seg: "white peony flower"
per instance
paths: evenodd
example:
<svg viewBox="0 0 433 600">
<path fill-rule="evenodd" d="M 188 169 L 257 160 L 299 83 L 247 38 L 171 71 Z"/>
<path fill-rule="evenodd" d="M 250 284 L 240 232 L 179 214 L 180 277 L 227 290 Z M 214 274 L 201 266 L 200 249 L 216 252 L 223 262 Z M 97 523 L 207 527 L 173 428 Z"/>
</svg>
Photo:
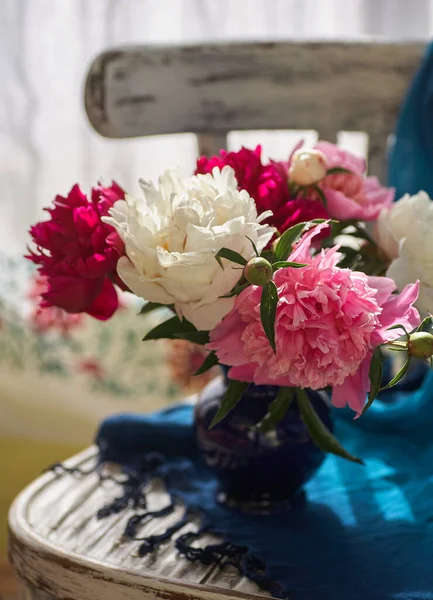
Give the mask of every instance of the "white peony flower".
<svg viewBox="0 0 433 600">
<path fill-rule="evenodd" d="M 383 210 L 379 216 L 376 226 L 376 239 L 379 247 L 387 258 L 392 261 L 387 271 L 387 275 L 396 281 L 397 288 L 401 289 L 407 284 L 420 280 L 420 294 L 416 304 L 420 310 L 433 313 L 433 203 L 428 195 L 421 191 L 414 196 L 406 195 L 396 202 L 388 209 Z"/>
<path fill-rule="evenodd" d="M 273 214 L 269 210 L 258 217 L 255 202 L 245 190 L 238 191 L 233 169 L 227 166 L 222 169 L 214 168 L 212 174 L 199 175 L 182 180 L 176 171 L 167 171 L 159 178 L 159 189 L 155 188 L 151 182 L 139 181 L 145 197 L 137 200 L 128 195 L 122 200 L 116 202 L 104 220 L 115 228 L 124 242 L 127 256 L 120 259 L 117 268 L 119 275 L 132 292 L 148 301 L 174 305 L 178 315 L 187 319 L 200 330 L 210 330 L 233 308 L 234 298 L 219 298 L 230 292 L 240 277 L 239 266 L 223 259 L 224 271 L 217 263 L 215 255 L 221 248 L 226 247 L 239 253 L 248 261 L 254 254 L 253 246 L 247 236 L 254 242 L 260 252 L 272 238 L 275 229 L 259 223 Z"/>
</svg>

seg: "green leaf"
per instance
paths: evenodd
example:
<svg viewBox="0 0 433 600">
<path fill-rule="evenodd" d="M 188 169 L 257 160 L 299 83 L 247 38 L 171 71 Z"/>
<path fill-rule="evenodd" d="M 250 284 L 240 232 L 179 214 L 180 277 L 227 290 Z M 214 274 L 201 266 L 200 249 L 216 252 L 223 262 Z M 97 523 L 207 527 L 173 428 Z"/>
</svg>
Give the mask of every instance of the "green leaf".
<svg viewBox="0 0 433 600">
<path fill-rule="evenodd" d="M 295 268 L 299 268 L 307 266 L 307 264 L 287 261 L 278 261 L 272 264 L 273 270 L 274 272 L 279 269 L 281 268 L 290 267 Z"/>
<path fill-rule="evenodd" d="M 247 264 L 247 260 L 243 256 L 237 252 L 226 248 L 222 248 L 216 253 L 215 257 L 221 268 L 224 269 L 224 267 L 221 259 L 224 258 L 230 261 L 244 266 Z"/>
<path fill-rule="evenodd" d="M 216 352 L 210 352 L 206 357 L 203 362 L 202 364 L 194 374 L 194 376 L 200 375 L 204 373 L 210 369 L 218 364 L 218 358 L 215 353 Z"/>
<path fill-rule="evenodd" d="M 426 332 L 431 333 L 432 331 L 433 325 L 433 321 L 431 316 L 429 314 L 429 316 L 423 319 L 423 320 L 416 330 L 416 332 Z"/>
<path fill-rule="evenodd" d="M 317 185 L 316 185 L 312 188 L 316 191 L 320 198 L 322 203 L 326 208 L 327 206 L 327 199 L 325 194 L 321 188 Z"/>
<path fill-rule="evenodd" d="M 196 344 L 203 345 L 209 343 L 209 331 L 193 331 L 191 332 L 182 332 L 173 334 L 173 339 L 181 339 L 189 341 Z"/>
<path fill-rule="evenodd" d="M 273 252 L 270 250 L 264 250 L 261 255 L 261 256 L 267 260 L 271 263 L 272 263 L 273 259 Z"/>
<path fill-rule="evenodd" d="M 270 280 L 269 284 L 263 287 L 261 296 L 260 309 L 261 322 L 265 333 L 275 354 L 276 353 L 275 338 L 275 324 L 276 312 L 278 301 L 278 292 L 274 282 Z"/>
<path fill-rule="evenodd" d="M 210 429 L 211 429 L 227 416 L 227 415 L 236 405 L 240 401 L 242 394 L 249 385 L 247 382 L 243 382 L 236 380 L 230 379 L 229 382 L 228 388 L 217 413 L 213 419 L 210 425 Z"/>
<path fill-rule="evenodd" d="M 406 339 L 409 340 L 409 334 L 404 326 L 400 324 L 397 324 L 395 325 L 388 328 L 387 327 L 387 331 L 390 330 L 400 329 L 403 330 L 406 336 Z"/>
<path fill-rule="evenodd" d="M 269 431 L 274 428 L 277 423 L 283 418 L 292 402 L 294 398 L 295 392 L 294 388 L 281 387 L 276 397 L 270 405 L 267 413 L 263 419 L 256 426 L 257 430 L 264 433 Z"/>
<path fill-rule="evenodd" d="M 353 267 L 360 258 L 360 254 L 358 250 L 347 246 L 343 246 L 338 249 L 344 256 L 339 262 L 338 265 L 341 268 Z"/>
<path fill-rule="evenodd" d="M 326 173 L 327 175 L 338 174 L 343 174 L 341 173 L 348 174 L 353 174 L 353 172 L 347 169 L 340 167 L 335 167 L 328 169 Z"/>
<path fill-rule="evenodd" d="M 187 333 L 196 332 L 198 331 L 190 322 L 185 319 L 181 320 L 176 316 L 174 316 L 158 325 L 149 332 L 146 335 L 142 340 L 145 341 L 165 338 L 168 339 L 173 339 Z"/>
<path fill-rule="evenodd" d="M 302 233 L 317 224 L 324 222 L 326 219 L 316 219 L 312 221 L 300 223 L 286 230 L 279 239 L 274 252 L 275 260 L 278 261 L 285 261 L 292 251 L 292 245 L 301 237 Z"/>
<path fill-rule="evenodd" d="M 355 227 L 356 233 L 351 235 L 359 239 L 363 239 L 369 242 L 372 246 L 376 247 L 377 245 L 375 241 L 369 234 L 366 229 L 359 224 L 360 223 L 355 223 L 353 226 Z"/>
<path fill-rule="evenodd" d="M 156 309 L 164 307 L 170 309 L 172 305 L 159 304 L 161 303 L 146 302 L 139 312 L 138 314 L 141 315 L 147 314 L 151 312 Z"/>
<path fill-rule="evenodd" d="M 379 391 L 383 391 L 392 387 L 398 383 L 406 374 L 408 370 L 410 365 L 411 359 L 412 358 L 408 357 L 402 368 L 401 368 L 395 376 L 386 386 L 382 387 Z"/>
<path fill-rule="evenodd" d="M 312 438 L 322 451 L 331 453 L 346 459 L 360 464 L 364 464 L 362 460 L 352 455 L 342 447 L 338 440 L 333 435 L 325 426 L 315 411 L 305 390 L 298 388 L 296 391 L 298 403 L 302 418 L 308 429 Z"/>
<path fill-rule="evenodd" d="M 243 290 L 247 288 L 250 284 L 249 282 L 245 282 L 244 284 L 238 285 L 231 290 L 228 294 L 218 297 L 220 298 L 230 298 L 239 295 Z"/>
<path fill-rule="evenodd" d="M 247 238 L 251 243 L 254 251 L 257 257 L 260 256 L 260 255 L 256 246 L 253 240 L 248 236 L 246 236 Z"/>
<path fill-rule="evenodd" d="M 370 365 L 369 373 L 369 377 L 371 385 L 370 391 L 368 395 L 368 399 L 366 404 L 362 412 L 363 415 L 368 409 L 371 405 L 378 394 L 380 389 L 383 373 L 383 369 L 382 358 L 379 346 L 374 351 Z"/>
</svg>

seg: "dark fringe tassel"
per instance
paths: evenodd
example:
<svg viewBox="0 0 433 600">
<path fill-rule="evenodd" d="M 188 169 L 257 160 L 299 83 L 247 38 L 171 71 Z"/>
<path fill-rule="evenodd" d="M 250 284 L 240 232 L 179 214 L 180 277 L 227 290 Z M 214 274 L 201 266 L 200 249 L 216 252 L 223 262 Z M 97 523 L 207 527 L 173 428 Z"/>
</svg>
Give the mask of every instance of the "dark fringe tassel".
<svg viewBox="0 0 433 600">
<path fill-rule="evenodd" d="M 128 521 L 126 525 L 124 533 L 124 537 L 130 539 L 141 539 L 136 537 L 137 529 L 142 523 L 144 519 L 149 518 L 157 518 L 165 516 L 172 513 L 174 509 L 174 504 L 170 504 L 160 510 L 156 511 L 150 511 L 143 513 L 139 515 L 133 515 Z"/>
<path fill-rule="evenodd" d="M 191 561 L 198 561 L 205 565 L 216 564 L 222 566 L 231 565 L 243 575 L 255 583 L 262 589 L 271 593 L 273 597 L 286 600 L 288 596 L 279 585 L 271 579 L 267 573 L 266 564 L 255 556 L 249 554 L 247 546 L 238 546 L 228 542 L 223 542 L 216 544 L 210 544 L 202 548 L 192 547 L 192 542 L 200 538 L 206 531 L 212 532 L 212 523 L 205 521 L 205 525 L 197 532 L 189 532 L 179 536 L 174 543 L 177 550 L 187 559 Z M 45 471 L 85 476 L 98 471 L 101 481 L 108 480 L 113 481 L 123 488 L 123 494 L 97 511 L 97 518 L 101 519 L 123 511 L 128 508 L 136 510 L 147 508 L 145 488 L 152 473 L 164 464 L 164 459 L 160 454 L 152 453 L 141 459 L 136 469 L 122 468 L 121 478 L 102 472 L 103 463 L 87 471 L 78 467 L 69 468 L 60 463 L 55 463 Z M 198 512 L 187 508 L 180 520 L 171 526 L 164 533 L 141 538 L 136 536 L 139 527 L 146 518 L 157 518 L 166 516 L 174 511 L 175 506 L 173 502 L 162 509 L 155 511 L 146 511 L 140 514 L 133 515 L 127 522 L 123 536 L 126 539 L 141 541 L 138 551 L 140 556 L 146 556 L 167 540 L 171 539 L 175 533 L 190 523 L 191 514 Z M 205 516 L 199 513 L 203 522 Z"/>
<path fill-rule="evenodd" d="M 257 584 L 260 588 L 269 592 L 276 598 L 286 599 L 287 595 L 281 587 L 269 577 L 267 573 L 266 564 L 258 558 L 248 553 L 248 548 L 245 546 L 238 546 L 228 542 L 223 542 L 216 544 L 210 544 L 202 548 L 193 547 L 191 543 L 201 537 L 203 533 L 211 528 L 209 524 L 197 533 L 191 532 L 186 533 L 178 537 L 175 542 L 176 549 L 186 558 L 191 561 L 198 561 L 205 565 L 217 564 L 222 567 L 230 565 L 237 569 L 241 574 Z"/>
<path fill-rule="evenodd" d="M 145 556 L 153 551 L 164 542 L 172 538 L 174 534 L 189 523 L 189 512 L 190 511 L 186 510 L 182 518 L 178 522 L 174 524 L 170 527 L 163 533 L 158 535 L 154 535 L 143 538 L 134 538 L 138 540 L 142 540 L 142 544 L 138 547 L 138 552 L 140 556 Z"/>
</svg>

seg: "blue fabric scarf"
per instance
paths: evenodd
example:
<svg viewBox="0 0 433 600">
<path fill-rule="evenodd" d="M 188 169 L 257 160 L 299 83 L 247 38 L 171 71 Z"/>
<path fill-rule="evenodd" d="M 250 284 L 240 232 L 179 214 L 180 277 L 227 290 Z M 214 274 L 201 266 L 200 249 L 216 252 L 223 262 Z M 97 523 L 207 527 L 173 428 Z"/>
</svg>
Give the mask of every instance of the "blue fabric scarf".
<svg viewBox="0 0 433 600">
<path fill-rule="evenodd" d="M 99 518 L 133 505 L 136 514 L 128 523 L 126 534 L 133 538 L 141 521 L 150 516 L 156 518 L 173 510 L 170 505 L 155 514 L 146 512 L 146 501 L 141 488 L 149 476 L 158 475 L 164 478 L 171 496 L 184 502 L 187 511 L 198 511 L 202 517 L 203 528 L 220 534 L 225 542 L 200 550 L 190 546 L 193 535 L 182 536 L 172 543 L 189 559 L 210 563 L 223 557 L 276 597 L 289 597 L 293 600 L 398 600 L 433 599 L 433 421 L 432 374 L 422 380 L 422 376 L 415 383 L 416 391 L 391 391 L 375 403 L 365 416 L 354 423 L 351 412 L 335 411 L 337 436 L 348 450 L 366 461 L 365 468 L 330 455 L 318 473 L 305 487 L 305 495 L 297 498 L 287 513 L 263 517 L 240 514 L 221 507 L 215 501 L 216 483 L 202 462 L 195 444 L 192 406 L 180 405 L 153 415 L 116 415 L 102 423 L 97 438 L 102 460 L 110 460 L 122 464 L 129 477 L 123 487 L 123 495 L 110 505 L 101 508 Z M 389 183 L 397 188 L 398 194 L 417 191 L 421 187 L 433 195 L 433 132 L 431 110 L 433 83 L 433 46 L 430 46 L 405 102 L 397 130 L 396 142 L 391 157 Z M 183 524 L 183 520 L 163 534 L 142 540 L 140 552 L 144 555 L 172 537 Z"/>
</svg>

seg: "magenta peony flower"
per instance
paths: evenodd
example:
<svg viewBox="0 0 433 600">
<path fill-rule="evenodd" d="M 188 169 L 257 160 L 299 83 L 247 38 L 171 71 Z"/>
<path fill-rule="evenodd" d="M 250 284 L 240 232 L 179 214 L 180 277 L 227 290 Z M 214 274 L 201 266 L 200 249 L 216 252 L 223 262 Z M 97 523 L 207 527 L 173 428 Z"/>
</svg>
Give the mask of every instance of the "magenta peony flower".
<svg viewBox="0 0 433 600">
<path fill-rule="evenodd" d="M 319 184 L 326 196 L 328 213 L 331 217 L 342 221 L 354 219 L 358 220 L 369 221 L 377 219 L 382 209 L 391 205 L 394 199 L 394 189 L 381 186 L 376 177 L 365 177 L 366 165 L 365 160 L 357 157 L 333 144 L 322 141 L 316 144 L 315 149 L 320 151 L 326 156 L 328 169 L 339 167 L 352 171 L 352 173 L 339 173 L 326 176 Z"/>
<path fill-rule="evenodd" d="M 419 324 L 419 314 L 412 305 L 418 294 L 418 284 L 407 285 L 400 295 L 391 295 L 396 287 L 392 279 L 381 277 L 368 277 L 363 273 L 337 267 L 340 257 L 337 247 L 324 251 L 312 258 L 310 254 L 311 242 L 327 224 L 323 223 L 302 238 L 288 260 L 309 264 L 305 267 L 297 269 L 285 268 L 278 270 L 274 277 L 279 296 L 275 326 L 277 351 L 274 355 L 261 324 L 260 315 L 261 287 L 250 286 L 237 297 L 234 308 L 211 333 L 208 349 L 216 351 L 221 364 L 231 366 L 228 377 L 261 385 L 276 385 L 318 389 L 333 386 L 332 403 L 340 408 L 347 404 L 359 414 L 363 408 L 370 383 L 368 376 L 369 366 L 374 348 L 401 335 L 398 330 L 387 331 L 390 326 L 399 323 L 411 329 Z"/>
<path fill-rule="evenodd" d="M 202 157 L 197 161 L 196 173 L 211 173 L 215 165 L 221 169 L 226 165 L 231 166 L 234 170 L 239 189 L 245 189 L 255 201 L 258 215 L 270 209 L 275 216 L 266 219 L 267 223 L 276 227 L 281 234 L 288 228 L 298 223 L 318 218 L 325 218 L 329 216 L 323 205 L 315 200 L 293 200 L 290 195 L 288 184 L 288 163 L 274 162 L 264 165 L 261 159 L 261 145 L 252 150 L 243 147 L 239 152 L 228 152 L 222 149 L 219 156 L 214 156 L 210 158 Z"/>
<path fill-rule="evenodd" d="M 261 155 L 262 148 L 259 144 L 254 151 L 243 147 L 237 152 L 220 151 L 220 155 L 209 158 L 203 156 L 197 160 L 196 174 L 211 173 L 215 165 L 221 169 L 227 165 L 234 169 L 239 189 L 245 189 L 254 200 L 259 214 L 268 210 L 275 211 L 290 199 L 288 185 L 287 166 L 282 163 L 272 162 L 266 165 L 262 164 Z"/>
<path fill-rule="evenodd" d="M 301 198 L 297 198 L 286 203 L 276 211 L 271 219 L 274 226 L 282 233 L 288 229 L 299 223 L 311 221 L 315 219 L 327 219 L 329 215 L 326 209 L 320 201 L 312 200 Z M 329 226 L 321 232 L 320 237 L 326 237 L 329 235 Z"/>
<path fill-rule="evenodd" d="M 100 320 L 105 320 L 112 316 L 118 307 L 118 297 L 113 283 L 124 286 L 116 272 L 116 265 L 123 252 L 123 244 L 114 229 L 101 221 L 101 217 L 108 215 L 108 211 L 118 199 L 124 199 L 124 191 L 114 182 L 109 188 L 98 186 L 92 189 L 90 202 L 77 185 L 72 188 L 67 197 L 55 196 L 54 207 L 46 209 L 51 216 L 50 220 L 40 222 L 31 227 L 30 233 L 37 248 L 37 252 L 31 252 L 28 258 L 38 265 L 40 274 L 46 278 L 48 289 L 42 295 L 41 307 L 56 306 L 70 313 L 86 313 Z"/>
</svg>

